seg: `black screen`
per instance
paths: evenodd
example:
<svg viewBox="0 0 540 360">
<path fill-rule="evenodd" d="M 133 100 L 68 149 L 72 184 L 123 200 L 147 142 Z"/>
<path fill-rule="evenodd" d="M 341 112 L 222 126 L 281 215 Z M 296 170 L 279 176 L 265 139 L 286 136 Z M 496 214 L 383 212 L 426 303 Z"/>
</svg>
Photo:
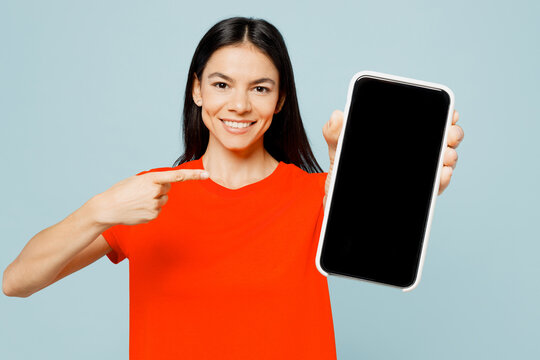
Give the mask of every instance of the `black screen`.
<svg viewBox="0 0 540 360">
<path fill-rule="evenodd" d="M 327 272 L 403 287 L 411 286 L 416 278 L 432 197 L 438 162 L 450 104 L 450 97 L 445 91 L 370 77 L 360 77 L 355 83 L 350 105 L 333 193 L 330 206 L 321 257 L 321 267 Z"/>
</svg>

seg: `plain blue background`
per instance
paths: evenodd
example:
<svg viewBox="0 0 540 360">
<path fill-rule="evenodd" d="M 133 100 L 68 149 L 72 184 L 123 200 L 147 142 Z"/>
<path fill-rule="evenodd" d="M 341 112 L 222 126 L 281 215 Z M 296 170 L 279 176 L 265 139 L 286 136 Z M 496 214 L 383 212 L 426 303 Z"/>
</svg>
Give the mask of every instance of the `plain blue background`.
<svg viewBox="0 0 540 360">
<path fill-rule="evenodd" d="M 538 150 L 540 87 L 540 3 L 536 1 L 345 1 L 311 2 L 274 0 L 269 2 L 223 1 L 78 1 L 2 1 L 0 9 L 0 152 L 1 156 L 0 269 L 5 269 L 33 235 L 67 216 L 95 194 L 140 171 L 172 164 L 181 152 L 180 115 L 187 70 L 196 45 L 208 28 L 222 18 L 238 15 L 265 18 L 277 26 L 285 37 L 294 67 L 302 114 L 315 154 L 324 168 L 328 168 L 327 149 L 320 130 L 334 109 L 343 109 L 350 77 L 359 70 L 373 70 L 445 84 L 454 91 L 466 138 L 459 148 L 459 162 L 449 189 L 438 198 L 422 281 L 417 289 L 407 295 L 394 289 L 346 279 L 329 278 L 338 359 L 540 359 L 540 280 L 538 220 L 539 180 Z M 106 257 L 26 299 L 0 297 L 0 359 L 128 359 L 128 261 L 115 266 Z M 407 143 L 404 138 L 403 153 L 406 157 Z"/>
</svg>

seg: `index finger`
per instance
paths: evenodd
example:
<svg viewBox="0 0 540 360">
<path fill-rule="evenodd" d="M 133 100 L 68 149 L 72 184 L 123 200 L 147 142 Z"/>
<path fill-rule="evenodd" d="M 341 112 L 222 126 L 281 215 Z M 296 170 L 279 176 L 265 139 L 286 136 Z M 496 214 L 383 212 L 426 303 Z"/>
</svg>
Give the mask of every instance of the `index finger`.
<svg viewBox="0 0 540 360">
<path fill-rule="evenodd" d="M 168 183 L 185 181 L 190 180 L 201 180 L 208 179 L 209 175 L 207 171 L 203 170 L 195 169 L 180 169 L 178 170 L 164 171 L 152 173 L 153 181 L 158 184 L 164 184 Z"/>
<path fill-rule="evenodd" d="M 452 121 L 452 125 L 455 125 L 459 119 L 459 114 L 455 109 L 454 111 Z"/>
</svg>

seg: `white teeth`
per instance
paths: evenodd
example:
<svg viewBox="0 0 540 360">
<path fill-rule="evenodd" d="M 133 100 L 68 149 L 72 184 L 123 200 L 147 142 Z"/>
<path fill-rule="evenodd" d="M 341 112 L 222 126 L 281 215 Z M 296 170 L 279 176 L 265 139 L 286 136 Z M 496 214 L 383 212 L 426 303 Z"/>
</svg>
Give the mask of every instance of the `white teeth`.
<svg viewBox="0 0 540 360">
<path fill-rule="evenodd" d="M 224 120 L 225 125 L 226 125 L 233 128 L 245 128 L 251 125 L 251 123 L 249 122 L 244 122 L 228 121 Z"/>
</svg>

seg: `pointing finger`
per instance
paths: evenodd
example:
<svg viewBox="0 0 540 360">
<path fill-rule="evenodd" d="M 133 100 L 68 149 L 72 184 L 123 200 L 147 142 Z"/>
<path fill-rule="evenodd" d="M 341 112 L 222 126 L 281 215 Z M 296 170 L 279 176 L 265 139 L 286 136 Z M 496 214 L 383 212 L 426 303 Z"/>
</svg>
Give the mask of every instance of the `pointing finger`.
<svg viewBox="0 0 540 360">
<path fill-rule="evenodd" d="M 207 171 L 203 170 L 182 169 L 176 170 L 157 172 L 151 173 L 155 183 L 162 184 L 192 180 L 201 180 L 208 179 L 209 175 Z"/>
</svg>

